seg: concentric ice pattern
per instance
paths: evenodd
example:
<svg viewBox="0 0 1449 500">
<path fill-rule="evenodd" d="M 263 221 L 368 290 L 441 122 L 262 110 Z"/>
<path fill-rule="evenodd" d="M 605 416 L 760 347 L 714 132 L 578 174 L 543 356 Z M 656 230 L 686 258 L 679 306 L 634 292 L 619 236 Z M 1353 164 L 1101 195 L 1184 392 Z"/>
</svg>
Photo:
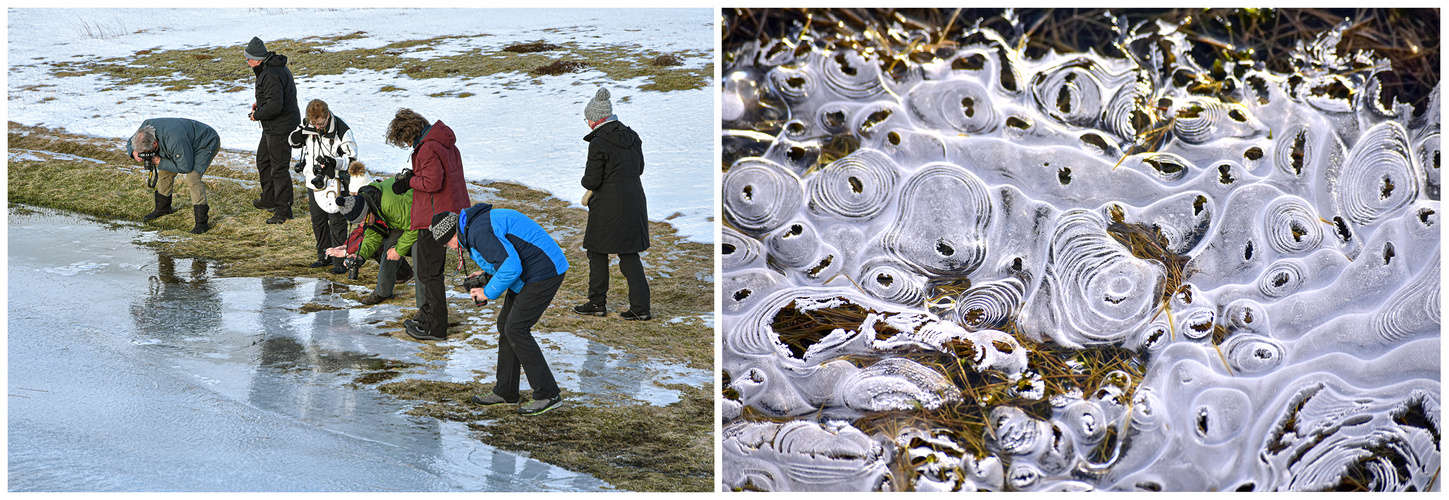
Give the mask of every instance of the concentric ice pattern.
<svg viewBox="0 0 1449 500">
<path fill-rule="evenodd" d="M 1440 418 L 1439 116 L 1437 88 L 1427 112 L 1380 103 L 1375 72 L 1389 69 L 1370 55 L 1337 56 L 1338 29 L 1299 46 L 1294 74 L 1276 74 L 1249 60 L 1216 70 L 1198 67 L 1184 34 L 1156 25 L 1123 36 L 1123 57 L 1054 53 L 1032 60 L 991 30 L 975 29 L 927 63 L 885 63 L 869 52 L 834 51 L 803 36 L 737 48 L 722 87 L 725 141 L 723 269 L 724 485 L 737 490 L 1321 490 L 1349 486 L 1379 490 L 1438 490 Z M 899 29 L 902 39 L 932 37 Z"/>
</svg>

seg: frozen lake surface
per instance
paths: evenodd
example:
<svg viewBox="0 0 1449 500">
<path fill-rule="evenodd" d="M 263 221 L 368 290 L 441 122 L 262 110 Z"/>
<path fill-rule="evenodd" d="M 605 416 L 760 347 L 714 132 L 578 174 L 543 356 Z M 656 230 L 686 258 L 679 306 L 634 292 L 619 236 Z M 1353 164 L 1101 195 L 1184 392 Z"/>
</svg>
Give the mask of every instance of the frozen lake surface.
<svg viewBox="0 0 1449 500">
<path fill-rule="evenodd" d="M 134 243 L 155 237 L 128 224 L 113 226 L 64 212 L 12 208 L 9 215 L 8 420 L 9 490 L 20 491 L 606 491 L 614 488 L 598 479 L 484 445 L 471 437 L 465 424 L 405 414 L 415 402 L 396 399 L 353 379 L 384 367 L 418 365 L 419 369 L 398 368 L 403 377 L 466 382 L 493 369 L 493 350 L 461 344 L 444 360 L 420 359 L 416 343 L 393 339 L 370 323 L 399 314 L 395 306 L 298 312 L 303 303 L 347 307 L 347 301 L 333 298 L 344 286 L 321 280 L 278 278 L 216 278 L 206 261 L 166 257 Z M 539 334 L 562 389 L 663 405 L 678 400 L 677 393 L 662 386 L 673 383 L 704 384 L 712 378 L 707 372 L 648 360 L 563 332 Z"/>
</svg>

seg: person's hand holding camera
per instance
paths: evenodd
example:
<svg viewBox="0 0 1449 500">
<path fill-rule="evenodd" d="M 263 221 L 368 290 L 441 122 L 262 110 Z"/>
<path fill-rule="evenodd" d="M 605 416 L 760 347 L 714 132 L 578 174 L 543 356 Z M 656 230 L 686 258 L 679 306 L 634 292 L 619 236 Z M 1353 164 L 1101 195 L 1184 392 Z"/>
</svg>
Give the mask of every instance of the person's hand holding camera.
<svg viewBox="0 0 1449 500">
<path fill-rule="evenodd" d="M 475 303 L 475 306 L 480 307 L 488 304 L 488 300 L 483 288 L 474 288 L 469 290 L 470 295 L 473 299 Z"/>
<path fill-rule="evenodd" d="M 331 169 L 335 169 L 337 163 L 335 158 L 328 156 L 321 156 L 317 161 L 318 164 L 329 170 Z"/>
<path fill-rule="evenodd" d="M 411 179 L 413 176 L 413 171 L 410 169 L 404 169 L 396 176 L 396 180 L 392 187 L 394 194 L 401 195 L 411 188 L 409 184 Z"/>
</svg>

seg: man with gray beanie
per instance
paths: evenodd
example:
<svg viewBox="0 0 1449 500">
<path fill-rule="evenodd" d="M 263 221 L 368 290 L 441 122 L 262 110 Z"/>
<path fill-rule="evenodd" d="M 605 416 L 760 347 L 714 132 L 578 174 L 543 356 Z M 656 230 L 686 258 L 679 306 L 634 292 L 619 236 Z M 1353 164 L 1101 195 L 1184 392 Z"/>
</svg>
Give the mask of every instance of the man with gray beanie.
<svg viewBox="0 0 1449 500">
<path fill-rule="evenodd" d="M 291 206 L 293 200 L 292 179 L 288 170 L 291 153 L 288 136 L 301 123 L 301 114 L 297 103 L 296 90 L 292 74 L 286 66 L 288 57 L 268 51 L 259 37 L 253 37 L 244 50 L 247 63 L 256 76 L 255 98 L 249 120 L 261 122 L 263 132 L 257 151 L 256 161 L 261 187 L 261 197 L 253 202 L 255 208 L 273 210 L 273 216 L 265 222 L 271 224 L 280 224 L 293 217 Z"/>
<path fill-rule="evenodd" d="M 608 274 L 609 254 L 619 255 L 619 267 L 629 286 L 629 308 L 619 314 L 625 320 L 651 320 L 649 287 L 639 254 L 650 247 L 646 200 L 640 177 L 644 167 L 641 141 L 637 133 L 621 123 L 613 113 L 608 90 L 601 88 L 585 107 L 584 118 L 592 131 L 583 138 L 589 145 L 585 171 L 581 183 L 587 191 L 582 202 L 589 210 L 583 244 L 589 263 L 589 301 L 574 308 L 576 312 L 587 315 L 606 316 L 606 302 L 609 283 Z"/>
</svg>

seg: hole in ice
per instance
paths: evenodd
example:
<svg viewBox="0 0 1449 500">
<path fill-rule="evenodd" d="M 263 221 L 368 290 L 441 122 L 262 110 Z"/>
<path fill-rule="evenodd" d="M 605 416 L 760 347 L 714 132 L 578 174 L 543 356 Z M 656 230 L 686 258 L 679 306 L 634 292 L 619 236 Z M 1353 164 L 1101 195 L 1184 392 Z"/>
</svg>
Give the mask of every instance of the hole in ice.
<svg viewBox="0 0 1449 500">
<path fill-rule="evenodd" d="M 730 255 L 736 251 L 736 247 L 731 244 L 723 244 L 721 249 L 722 255 Z"/>
<path fill-rule="evenodd" d="M 805 84 L 805 79 L 798 76 L 787 78 L 786 83 L 791 87 L 797 89 L 801 87 Z"/>
<path fill-rule="evenodd" d="M 1058 109 L 1064 113 L 1071 113 L 1071 98 L 1070 88 L 1064 85 L 1058 92 L 1057 105 Z M 1075 75 L 1074 73 L 1067 76 L 1067 80 L 1069 83 Z"/>
<path fill-rule="evenodd" d="M 794 162 L 798 162 L 804 158 L 806 154 L 806 150 L 804 148 L 797 146 L 790 148 L 787 153 L 787 157 Z"/>
<path fill-rule="evenodd" d="M 845 115 L 843 111 L 833 111 L 824 115 L 826 125 L 834 128 L 839 127 L 845 123 Z"/>
<path fill-rule="evenodd" d="M 802 123 L 796 122 L 791 122 L 786 127 L 786 131 L 791 135 L 799 135 L 805 133 L 805 127 Z"/>
<path fill-rule="evenodd" d="M 1197 430 L 1199 436 L 1206 436 L 1208 429 L 1208 412 L 1206 407 L 1199 408 L 1196 420 Z"/>
<path fill-rule="evenodd" d="M 964 115 L 969 118 L 974 117 L 974 99 L 970 97 L 966 97 L 961 100 L 961 106 L 962 106 Z"/>
<path fill-rule="evenodd" d="M 1436 212 L 1430 209 L 1422 209 L 1418 212 L 1418 216 L 1421 221 L 1421 223 L 1427 226 L 1432 224 L 1429 218 Z"/>
<path fill-rule="evenodd" d="M 1062 167 L 1058 173 L 1059 182 L 1064 186 L 1070 184 L 1072 180 L 1071 175 L 1071 169 L 1067 167 Z"/>
<path fill-rule="evenodd" d="M 1291 167 L 1296 175 L 1302 175 L 1303 164 L 1305 156 L 1305 151 L 1304 146 L 1306 139 L 1306 130 L 1300 130 L 1294 139 L 1292 148 L 1290 153 L 1291 161 Z"/>
<path fill-rule="evenodd" d="M 1349 228 L 1343 218 L 1339 216 L 1335 216 L 1333 219 L 1336 227 L 1338 235 L 1343 242 L 1346 242 L 1350 240 L 1352 236 Z"/>
<path fill-rule="evenodd" d="M 952 66 L 952 70 L 979 70 L 983 69 L 986 62 L 986 57 L 981 54 L 974 54 L 965 58 L 959 58 L 953 61 Z"/>
<path fill-rule="evenodd" d="M 887 139 L 890 144 L 895 145 L 899 145 L 901 141 L 900 135 L 897 132 L 893 131 L 887 135 Z"/>
<path fill-rule="evenodd" d="M 1381 199 L 1386 199 L 1390 197 L 1395 187 L 1390 177 L 1386 176 L 1383 179 L 1383 186 L 1381 189 Z"/>
<path fill-rule="evenodd" d="M 877 275 L 876 282 L 883 287 L 889 287 L 893 284 L 894 278 L 888 274 L 882 273 Z"/>
<path fill-rule="evenodd" d="M 1280 273 L 1274 276 L 1273 285 L 1276 287 L 1281 287 L 1289 281 L 1289 276 L 1285 273 Z"/>
<path fill-rule="evenodd" d="M 828 255 L 823 259 L 813 268 L 807 274 L 812 278 L 818 277 L 822 271 L 829 267 L 833 260 L 834 255 Z"/>
<path fill-rule="evenodd" d="M 1221 184 L 1232 184 L 1236 179 L 1231 176 L 1231 166 L 1227 164 L 1219 165 L 1219 171 L 1220 175 L 1219 180 Z"/>
<path fill-rule="evenodd" d="M 1253 245 L 1251 241 L 1246 243 L 1244 253 L 1244 261 L 1251 260 L 1253 255 Z"/>
<path fill-rule="evenodd" d="M 1255 489 L 1255 483 L 1251 482 L 1248 482 L 1241 485 L 1234 490 L 1237 492 L 1253 492 Z"/>
<path fill-rule="evenodd" d="M 867 133 L 877 125 L 887 119 L 892 113 L 892 111 L 888 109 L 881 109 L 868 116 L 866 121 L 861 124 L 860 131 L 863 133 Z"/>
<path fill-rule="evenodd" d="M 1015 116 L 1011 116 L 1013 117 L 1008 118 L 1006 122 L 1007 126 L 1023 130 L 1029 129 L 1031 125 L 1029 121 Z"/>
<path fill-rule="evenodd" d="M 1247 118 L 1241 110 L 1235 109 L 1231 109 L 1229 112 L 1229 117 L 1236 121 L 1241 122 L 1246 122 Z"/>
<path fill-rule="evenodd" d="M 948 257 L 954 255 L 955 251 L 945 240 L 938 240 L 936 244 L 936 250 L 940 255 Z"/>
<path fill-rule="evenodd" d="M 1204 208 L 1207 201 L 1207 197 L 1200 195 L 1195 198 L 1193 205 L 1193 212 L 1194 216 L 1200 215 Z"/>
<path fill-rule="evenodd" d="M 1395 255 L 1395 250 L 1392 242 L 1386 242 L 1383 251 L 1383 260 L 1385 265 L 1390 264 L 1392 259 Z"/>
<path fill-rule="evenodd" d="M 1255 146 L 1246 150 L 1243 155 L 1245 159 L 1256 161 L 1262 158 L 1263 152 L 1261 148 Z"/>
<path fill-rule="evenodd" d="M 803 226 L 799 224 L 793 224 L 788 231 L 783 237 L 787 238 L 791 237 L 798 236 L 803 233 Z"/>
<path fill-rule="evenodd" d="M 753 197 L 753 193 L 754 189 L 752 185 L 745 185 L 742 190 L 743 199 L 746 201 L 752 201 Z"/>
<path fill-rule="evenodd" d="M 835 60 L 844 74 L 854 76 L 857 74 L 856 68 L 852 67 L 847 60 L 844 52 L 835 55 Z"/>
<path fill-rule="evenodd" d="M 748 289 L 740 289 L 733 294 L 734 301 L 741 301 L 747 298 L 752 292 Z"/>
<path fill-rule="evenodd" d="M 1307 231 L 1303 227 L 1298 221 L 1294 221 L 1290 223 L 1290 228 L 1291 234 L 1295 242 L 1301 242 L 1303 236 L 1307 234 Z"/>
</svg>

